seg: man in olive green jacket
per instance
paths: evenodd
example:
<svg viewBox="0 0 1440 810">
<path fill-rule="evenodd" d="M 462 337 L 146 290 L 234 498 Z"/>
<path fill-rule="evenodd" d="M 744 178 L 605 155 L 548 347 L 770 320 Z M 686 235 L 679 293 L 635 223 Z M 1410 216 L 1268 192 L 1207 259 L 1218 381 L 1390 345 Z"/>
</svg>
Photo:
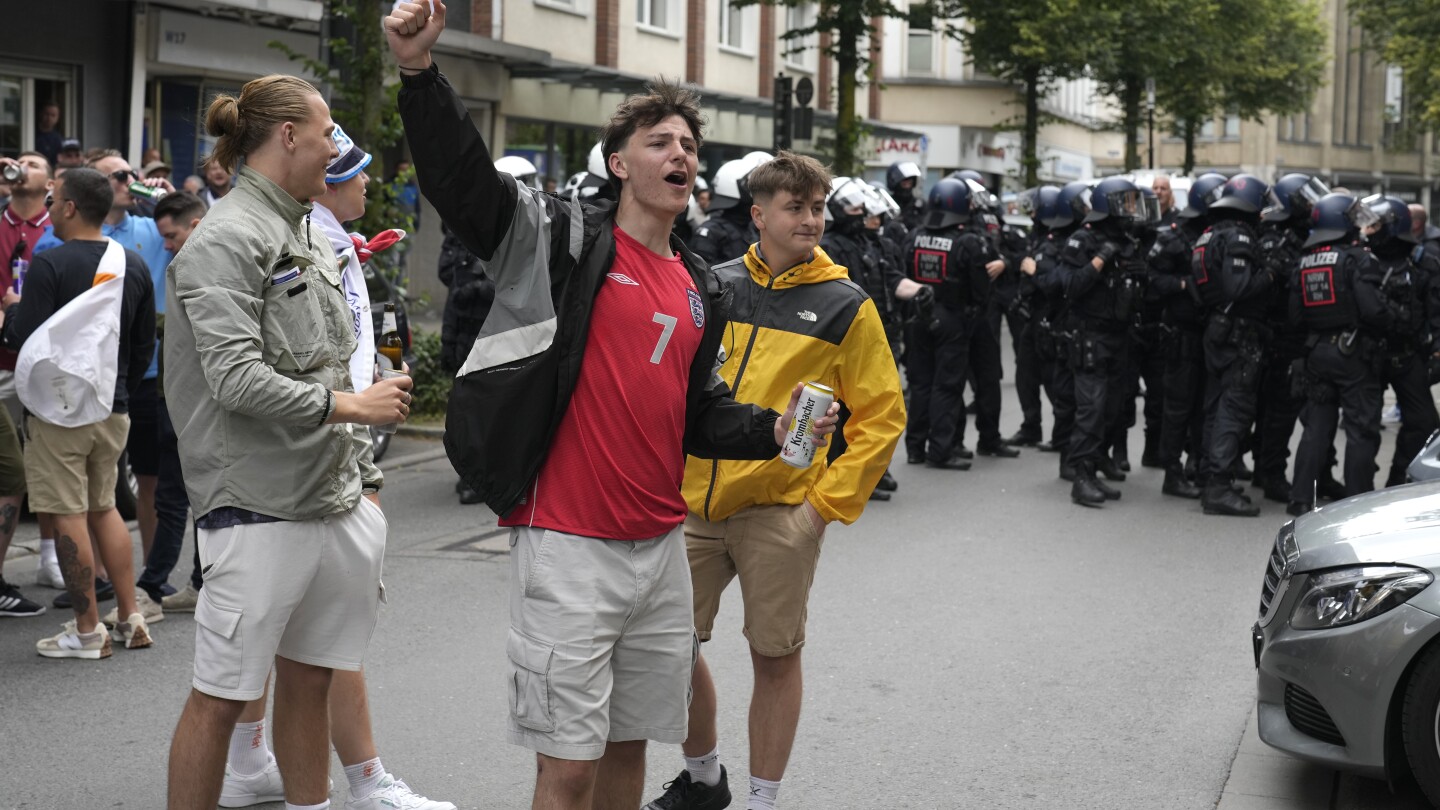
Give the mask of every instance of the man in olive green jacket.
<svg viewBox="0 0 1440 810">
<path fill-rule="evenodd" d="M 168 269 L 164 391 L 177 432 L 184 477 L 194 512 L 204 583 L 197 605 L 193 688 L 171 745 L 169 808 L 215 807 L 220 795 L 229 738 L 244 703 L 262 695 L 271 666 L 275 667 L 275 749 L 288 806 L 326 807 L 329 736 L 326 698 L 333 669 L 359 670 L 377 617 L 386 526 L 377 495 L 381 480 L 364 426 L 404 421 L 409 411 L 408 377 L 382 381 L 355 395 L 347 366 L 357 343 L 330 242 L 309 223 L 310 199 L 324 194 L 325 167 L 335 154 L 329 109 L 313 87 L 294 77 L 270 76 L 247 83 L 238 100 L 220 96 L 207 113 L 207 129 L 219 137 L 213 160 L 228 169 L 244 159 L 238 184 L 198 225 Z"/>
</svg>

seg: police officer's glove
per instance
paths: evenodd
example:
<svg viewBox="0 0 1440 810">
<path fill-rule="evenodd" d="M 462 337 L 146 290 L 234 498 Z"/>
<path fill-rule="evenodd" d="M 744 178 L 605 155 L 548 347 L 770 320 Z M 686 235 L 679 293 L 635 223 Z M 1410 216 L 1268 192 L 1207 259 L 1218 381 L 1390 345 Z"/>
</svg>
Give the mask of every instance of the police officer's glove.
<svg viewBox="0 0 1440 810">
<path fill-rule="evenodd" d="M 1107 241 L 1102 243 L 1096 254 L 1107 267 L 1112 265 L 1115 258 L 1120 252 L 1120 247 L 1113 242 Z"/>
<path fill-rule="evenodd" d="M 916 293 L 912 299 L 916 305 L 923 305 L 933 303 L 935 295 L 933 287 L 927 286 L 922 286 Z"/>
</svg>

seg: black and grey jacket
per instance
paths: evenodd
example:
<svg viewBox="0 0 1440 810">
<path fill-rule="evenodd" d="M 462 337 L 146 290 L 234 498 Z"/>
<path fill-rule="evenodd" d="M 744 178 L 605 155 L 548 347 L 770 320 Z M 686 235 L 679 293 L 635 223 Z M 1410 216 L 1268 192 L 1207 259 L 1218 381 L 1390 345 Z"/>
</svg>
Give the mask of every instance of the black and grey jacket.
<svg viewBox="0 0 1440 810">
<path fill-rule="evenodd" d="M 450 83 L 433 67 L 420 75 L 402 77 L 399 105 L 422 192 L 465 245 L 483 260 L 496 289 L 492 309 L 458 373 L 448 406 L 445 446 L 454 467 L 496 513 L 504 516 L 517 505 L 542 465 L 575 388 L 582 363 L 593 301 L 615 258 L 613 203 L 590 205 L 535 191 L 494 170 L 490 153 Z M 687 454 L 718 459 L 767 459 L 779 454 L 773 434 L 776 412 L 736 402 L 717 373 L 718 351 L 726 322 L 725 291 L 713 280 L 705 264 L 672 235 L 671 246 L 680 253 L 698 289 L 704 290 L 705 330 L 689 374 L 684 444 Z"/>
</svg>

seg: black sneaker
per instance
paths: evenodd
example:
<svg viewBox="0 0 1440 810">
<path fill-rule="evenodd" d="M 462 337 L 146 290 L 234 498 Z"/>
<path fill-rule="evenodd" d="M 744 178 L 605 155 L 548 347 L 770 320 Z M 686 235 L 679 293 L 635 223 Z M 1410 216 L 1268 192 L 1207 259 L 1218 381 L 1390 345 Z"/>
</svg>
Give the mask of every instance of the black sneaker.
<svg viewBox="0 0 1440 810">
<path fill-rule="evenodd" d="M 47 611 L 44 606 L 27 599 L 22 595 L 18 588 L 0 579 L 0 617 L 28 617 L 42 615 Z"/>
<path fill-rule="evenodd" d="M 722 764 L 720 780 L 714 787 L 692 781 L 688 770 L 682 771 L 676 779 L 665 785 L 665 794 L 645 805 L 641 810 L 722 810 L 731 804 L 731 795 L 728 785 L 728 774 Z"/>
<path fill-rule="evenodd" d="M 115 598 L 115 593 L 113 583 L 96 578 L 95 583 L 95 602 L 98 603 Z M 73 605 L 68 591 L 60 593 L 52 602 L 52 606 L 61 609 L 71 609 Z"/>
</svg>

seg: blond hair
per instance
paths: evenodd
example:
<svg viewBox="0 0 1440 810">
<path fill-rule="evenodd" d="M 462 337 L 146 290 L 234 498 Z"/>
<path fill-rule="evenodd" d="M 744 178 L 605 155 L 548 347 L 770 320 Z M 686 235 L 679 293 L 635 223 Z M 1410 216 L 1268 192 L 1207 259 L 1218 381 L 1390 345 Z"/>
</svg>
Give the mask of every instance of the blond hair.
<svg viewBox="0 0 1440 810">
<path fill-rule="evenodd" d="M 224 94 L 217 96 L 207 108 L 205 122 L 207 133 L 218 138 L 210 160 L 228 171 L 234 171 L 239 160 L 259 148 L 269 137 L 275 126 L 288 122 L 307 121 L 311 114 L 309 98 L 320 93 L 315 87 L 302 79 L 286 75 L 274 74 L 247 82 L 242 88 L 239 98 Z"/>
<path fill-rule="evenodd" d="M 745 180 L 752 198 L 759 203 L 767 203 L 779 191 L 786 191 L 799 198 L 806 198 L 829 192 L 831 181 L 831 175 L 827 168 L 814 158 L 782 150 L 774 159 L 764 163 L 752 170 Z"/>
</svg>

